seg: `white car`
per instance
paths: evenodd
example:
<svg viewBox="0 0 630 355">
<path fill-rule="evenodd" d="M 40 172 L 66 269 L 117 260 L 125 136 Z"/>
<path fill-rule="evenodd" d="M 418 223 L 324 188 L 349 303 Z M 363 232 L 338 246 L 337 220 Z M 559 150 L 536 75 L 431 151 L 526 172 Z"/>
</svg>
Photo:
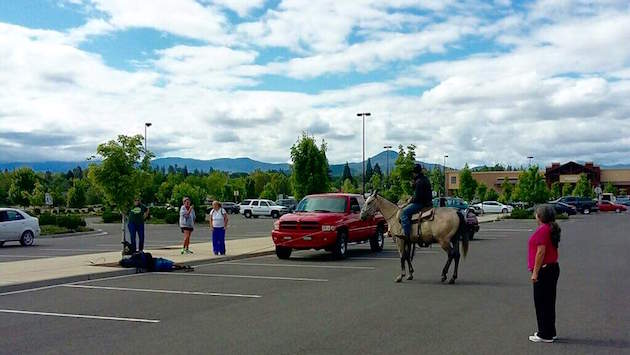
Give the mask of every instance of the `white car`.
<svg viewBox="0 0 630 355">
<path fill-rule="evenodd" d="M 40 236 L 39 220 L 36 218 L 29 215 L 25 212 L 21 210 L 9 208 L 0 208 L 0 247 L 7 241 L 19 241 L 24 246 L 29 246 L 33 245 L 35 238 Z"/>
<path fill-rule="evenodd" d="M 506 205 L 496 201 L 483 201 L 472 206 L 479 208 L 482 213 L 511 213 L 513 209 L 513 206 Z"/>
<path fill-rule="evenodd" d="M 284 206 L 276 205 L 275 201 L 260 199 L 243 200 L 243 202 L 240 205 L 240 213 L 244 215 L 247 218 L 263 216 L 270 216 L 273 218 L 279 218 L 279 216 L 288 212 L 288 208 Z"/>
</svg>

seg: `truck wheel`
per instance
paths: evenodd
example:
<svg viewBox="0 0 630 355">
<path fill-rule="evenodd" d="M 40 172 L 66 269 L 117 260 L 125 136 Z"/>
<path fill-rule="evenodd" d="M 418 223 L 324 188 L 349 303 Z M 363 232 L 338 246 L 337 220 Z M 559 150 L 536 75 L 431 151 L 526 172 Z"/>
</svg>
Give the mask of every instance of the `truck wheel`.
<svg viewBox="0 0 630 355">
<path fill-rule="evenodd" d="M 344 231 L 339 231 L 336 240 L 335 244 L 332 251 L 333 253 L 333 257 L 336 259 L 342 259 L 346 258 L 347 254 L 347 233 Z"/>
<path fill-rule="evenodd" d="M 292 249 L 290 248 L 278 246 L 276 246 L 276 254 L 279 259 L 289 259 L 292 252 Z"/>
<path fill-rule="evenodd" d="M 583 210 L 583 214 L 590 214 L 590 209 L 588 208 L 586 208 Z"/>
<path fill-rule="evenodd" d="M 370 238 L 370 247 L 372 252 L 379 252 L 383 250 L 384 244 L 384 239 L 385 239 L 382 226 L 378 226 L 377 229 L 376 233 Z"/>
<path fill-rule="evenodd" d="M 275 219 L 279 218 L 279 212 L 277 211 L 272 211 L 271 213 L 271 217 Z"/>
<path fill-rule="evenodd" d="M 245 218 L 251 218 L 252 216 L 252 214 L 250 210 L 246 210 L 244 213 Z"/>
</svg>

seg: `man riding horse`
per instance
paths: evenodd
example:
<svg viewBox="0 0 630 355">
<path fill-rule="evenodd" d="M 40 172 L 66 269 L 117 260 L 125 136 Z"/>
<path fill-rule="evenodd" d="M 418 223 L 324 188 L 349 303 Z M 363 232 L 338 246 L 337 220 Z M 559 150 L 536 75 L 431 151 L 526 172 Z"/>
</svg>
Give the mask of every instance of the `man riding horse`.
<svg viewBox="0 0 630 355">
<path fill-rule="evenodd" d="M 400 217 L 403 230 L 406 238 L 411 238 L 412 220 L 412 216 L 426 208 L 432 207 L 432 190 L 430 181 L 425 175 L 422 166 L 419 164 L 415 164 L 413 171 L 413 183 L 414 193 L 410 200 L 410 203 L 403 209 Z"/>
</svg>

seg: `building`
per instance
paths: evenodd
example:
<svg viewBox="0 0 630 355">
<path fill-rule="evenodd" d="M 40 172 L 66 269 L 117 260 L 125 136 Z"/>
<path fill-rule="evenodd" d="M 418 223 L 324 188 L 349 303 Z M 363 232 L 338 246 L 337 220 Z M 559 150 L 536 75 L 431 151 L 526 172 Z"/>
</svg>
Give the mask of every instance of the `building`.
<svg viewBox="0 0 630 355">
<path fill-rule="evenodd" d="M 474 180 L 479 184 L 483 184 L 501 194 L 502 192 L 501 186 L 507 177 L 508 182 L 514 185 L 517 183 L 519 174 L 523 171 L 488 171 L 486 172 L 472 172 L 471 174 Z M 460 182 L 459 171 L 452 170 L 446 172 L 446 183 L 449 196 L 455 195 L 460 186 Z"/>
</svg>

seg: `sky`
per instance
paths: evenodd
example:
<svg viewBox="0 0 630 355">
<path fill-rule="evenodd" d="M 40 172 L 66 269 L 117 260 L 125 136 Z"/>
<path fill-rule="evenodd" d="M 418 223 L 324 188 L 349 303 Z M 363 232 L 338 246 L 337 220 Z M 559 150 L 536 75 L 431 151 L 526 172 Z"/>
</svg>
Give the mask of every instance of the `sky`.
<svg viewBox="0 0 630 355">
<path fill-rule="evenodd" d="M 268 162 L 290 162 L 290 148 L 304 132 L 326 142 L 329 162 L 361 161 L 362 123 L 357 112 L 371 112 L 365 123 L 367 157 L 380 153 L 385 145 L 415 145 L 418 160 L 441 163 L 448 154 L 447 166 L 506 164 L 527 165 L 529 155 L 541 166 L 557 161 L 593 161 L 602 165 L 630 163 L 630 3 L 626 0 L 455 1 L 449 0 L 63 0 L 0 0 L 0 161 L 83 160 L 95 153 L 96 146 L 121 134 L 144 134 L 144 123 L 149 121 L 148 146 L 159 157 L 174 156 L 201 159 L 247 157 Z"/>
</svg>

